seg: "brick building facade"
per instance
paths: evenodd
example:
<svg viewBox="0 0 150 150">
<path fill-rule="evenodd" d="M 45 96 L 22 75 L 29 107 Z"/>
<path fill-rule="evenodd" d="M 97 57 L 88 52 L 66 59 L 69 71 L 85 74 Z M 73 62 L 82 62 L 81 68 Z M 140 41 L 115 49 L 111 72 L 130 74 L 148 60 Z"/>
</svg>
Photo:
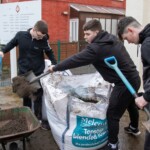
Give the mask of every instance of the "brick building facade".
<svg viewBox="0 0 150 150">
<path fill-rule="evenodd" d="M 80 50 L 84 47 L 84 44 L 80 43 L 79 41 L 83 40 L 83 36 L 82 25 L 89 19 L 96 18 L 101 20 L 99 21 L 103 21 L 104 29 L 107 29 L 111 31 L 109 32 L 113 32 L 112 28 L 116 28 L 117 20 L 122 16 L 124 16 L 125 8 L 125 0 L 41 0 L 42 4 L 42 19 L 46 20 L 48 24 L 49 30 L 50 39 L 50 43 L 55 43 L 50 45 L 53 48 L 55 56 L 56 56 L 57 60 L 62 60 L 71 55 L 78 52 Z M 1 3 L 9 3 L 16 2 L 31 1 L 29 0 L 1 0 Z M 6 54 L 3 61 L 5 65 L 9 65 L 10 60 L 9 58 L 9 54 L 10 53 Z M 57 41 L 59 40 L 64 42 L 60 47 L 61 51 L 59 55 Z M 75 23 L 72 26 L 77 26 L 77 29 L 71 28 L 71 23 Z M 75 37 L 70 40 L 70 36 L 77 36 Z M 71 30 L 76 35 L 71 35 Z M 70 41 L 74 41 L 73 43 L 69 43 L 67 44 L 66 42 L 72 42 Z M 113 27 L 109 28 L 111 27 L 109 26 L 115 26 Z M 104 10 L 106 11 L 101 11 Z"/>
<path fill-rule="evenodd" d="M 70 22 L 70 4 L 76 4 L 87 5 L 102 6 L 116 8 L 125 9 L 125 0 L 42 0 L 42 19 L 46 20 L 48 22 L 50 38 L 50 41 L 54 42 L 55 41 L 60 40 L 65 41 L 69 41 L 69 37 L 70 25 L 69 20 Z M 26 1 L 30 1 L 28 0 L 1 0 L 2 2 L 3 3 L 18 2 Z"/>
</svg>

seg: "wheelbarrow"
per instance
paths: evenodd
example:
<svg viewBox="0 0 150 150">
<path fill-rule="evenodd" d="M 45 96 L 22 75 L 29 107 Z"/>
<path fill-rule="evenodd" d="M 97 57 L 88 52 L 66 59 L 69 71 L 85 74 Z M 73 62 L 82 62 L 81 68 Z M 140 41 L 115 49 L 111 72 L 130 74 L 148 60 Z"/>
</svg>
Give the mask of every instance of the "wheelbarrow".
<svg viewBox="0 0 150 150">
<path fill-rule="evenodd" d="M 123 82 L 129 91 L 134 97 L 135 98 L 139 97 L 138 96 L 138 95 L 135 90 L 126 78 L 119 68 L 118 65 L 116 58 L 113 56 L 107 58 L 105 58 L 104 61 L 106 65 L 112 69 L 116 70 L 115 71 Z M 149 110 L 145 107 L 143 109 L 145 112 L 148 118 L 148 121 L 146 121 L 142 122 L 144 126 L 150 134 L 150 114 Z"/>
<path fill-rule="evenodd" d="M 9 150 L 17 150 L 17 146 L 15 142 L 13 141 L 21 140 L 23 143 L 23 150 L 27 149 L 26 148 L 25 140 L 34 132 L 40 127 L 40 123 L 32 112 L 30 108 L 24 106 L 22 107 L 17 107 L 8 109 L 0 110 L 0 142 L 2 146 L 3 150 L 6 150 L 6 147 L 5 147 L 8 142 L 14 142 L 10 144 Z M 22 122 L 18 122 L 18 124 L 16 124 L 17 122 L 14 123 L 13 121 L 15 120 L 15 122 L 17 118 L 23 118 L 23 120 Z M 18 128 L 22 128 L 23 129 L 19 129 L 18 131 Z M 24 128 L 21 127 L 24 126 L 26 127 Z"/>
</svg>

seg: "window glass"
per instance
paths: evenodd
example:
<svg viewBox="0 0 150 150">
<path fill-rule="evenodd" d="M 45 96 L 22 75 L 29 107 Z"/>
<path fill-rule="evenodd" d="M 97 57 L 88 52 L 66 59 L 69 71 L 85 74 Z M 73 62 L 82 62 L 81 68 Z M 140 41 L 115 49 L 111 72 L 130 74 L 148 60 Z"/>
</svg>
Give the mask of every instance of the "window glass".
<svg viewBox="0 0 150 150">
<path fill-rule="evenodd" d="M 78 37 L 79 27 L 79 20 L 77 19 L 70 19 L 70 42 L 77 41 L 78 41 Z"/>
<path fill-rule="evenodd" d="M 117 26 L 118 20 L 116 19 L 112 19 L 112 32 L 111 33 L 115 35 L 117 35 Z"/>
<path fill-rule="evenodd" d="M 106 31 L 110 33 L 111 33 L 111 19 L 106 19 Z"/>
<path fill-rule="evenodd" d="M 105 30 L 105 19 L 104 18 L 100 18 L 101 26 L 102 24 L 102 29 Z"/>
</svg>

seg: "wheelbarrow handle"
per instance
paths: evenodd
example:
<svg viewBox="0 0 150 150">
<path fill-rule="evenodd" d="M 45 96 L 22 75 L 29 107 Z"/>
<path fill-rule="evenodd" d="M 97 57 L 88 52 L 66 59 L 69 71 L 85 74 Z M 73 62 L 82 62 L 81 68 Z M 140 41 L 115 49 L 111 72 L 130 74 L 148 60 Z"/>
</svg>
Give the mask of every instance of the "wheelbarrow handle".
<svg viewBox="0 0 150 150">
<path fill-rule="evenodd" d="M 108 67 L 109 66 L 111 69 L 114 69 L 118 75 L 125 85 L 129 91 L 134 97 L 135 98 L 139 97 L 138 96 L 136 92 L 132 86 L 126 78 L 118 67 L 116 58 L 113 56 L 111 57 L 105 58 L 104 61 Z M 150 113 L 145 106 L 144 108 L 143 108 L 149 118 L 150 118 Z"/>
</svg>

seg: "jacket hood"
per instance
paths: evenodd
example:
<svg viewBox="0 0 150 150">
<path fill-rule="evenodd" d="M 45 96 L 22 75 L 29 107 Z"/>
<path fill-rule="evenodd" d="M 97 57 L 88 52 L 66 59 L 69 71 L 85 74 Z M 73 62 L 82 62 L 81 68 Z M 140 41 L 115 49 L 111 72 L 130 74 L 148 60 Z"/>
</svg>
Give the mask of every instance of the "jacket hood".
<svg viewBox="0 0 150 150">
<path fill-rule="evenodd" d="M 150 37 L 150 24 L 147 24 L 143 30 L 139 33 L 139 43 L 141 43 L 146 39 L 144 38 Z"/>
<path fill-rule="evenodd" d="M 116 42 L 116 37 L 114 35 L 110 34 L 109 35 L 107 31 L 101 31 L 103 32 L 99 32 L 95 38 L 93 39 L 92 43 L 98 43 L 102 45 L 109 44 L 114 44 L 112 43 Z"/>
</svg>

